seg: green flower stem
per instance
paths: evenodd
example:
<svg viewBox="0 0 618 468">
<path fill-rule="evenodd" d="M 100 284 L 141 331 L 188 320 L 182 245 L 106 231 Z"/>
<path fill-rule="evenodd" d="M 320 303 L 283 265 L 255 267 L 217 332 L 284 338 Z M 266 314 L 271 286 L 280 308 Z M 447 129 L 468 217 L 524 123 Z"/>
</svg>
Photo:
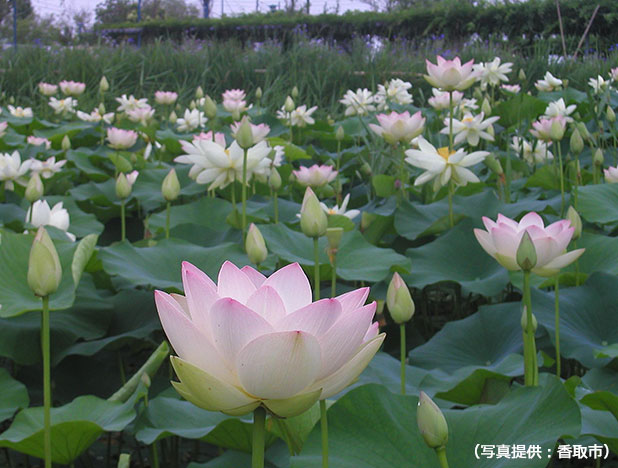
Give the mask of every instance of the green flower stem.
<svg viewBox="0 0 618 468">
<path fill-rule="evenodd" d="M 507 146 L 506 164 L 505 173 L 505 185 L 504 189 L 505 193 L 505 202 L 510 204 L 511 200 L 511 187 L 512 167 L 510 151 L 508 149 L 508 144 Z"/>
<path fill-rule="evenodd" d="M 252 468 L 264 468 L 264 459 L 265 437 L 265 426 L 266 412 L 264 408 L 261 406 L 254 410 L 253 436 L 252 441 Z"/>
<path fill-rule="evenodd" d="M 319 249 L 318 242 L 319 238 L 314 236 L 313 240 L 314 248 L 314 301 L 320 300 L 320 273 L 319 269 L 320 265 L 319 260 Z"/>
<path fill-rule="evenodd" d="M 274 193 L 274 220 L 275 224 L 278 224 L 279 217 L 278 202 L 278 195 L 276 191 Z"/>
<path fill-rule="evenodd" d="M 34 207 L 33 209 L 34 203 L 31 203 L 30 206 L 30 210 L 28 222 L 31 224 L 32 224 L 33 215 Z"/>
<path fill-rule="evenodd" d="M 406 372 L 405 366 L 406 356 L 406 339 L 405 322 L 400 325 L 400 353 L 401 367 L 400 371 L 401 383 L 401 394 L 404 395 L 406 394 L 405 376 Z"/>
<path fill-rule="evenodd" d="M 559 313 L 559 273 L 555 277 L 555 339 L 556 361 L 556 374 L 560 379 L 561 371 L 560 346 L 560 333 L 559 326 L 560 328 Z"/>
<path fill-rule="evenodd" d="M 564 177 L 563 164 L 561 148 L 560 141 L 557 141 L 556 144 L 558 152 L 559 164 L 560 185 L 561 193 L 561 217 L 564 217 L 565 202 L 564 185 Z"/>
<path fill-rule="evenodd" d="M 242 182 L 242 229 L 243 239 L 245 238 L 246 226 L 246 216 L 247 186 L 247 160 L 248 150 L 244 148 L 243 157 Z"/>
<path fill-rule="evenodd" d="M 534 386 L 538 385 L 538 370 L 536 357 L 535 333 L 533 324 L 530 288 L 530 271 L 524 271 L 523 292 L 523 298 L 524 306 L 526 310 L 527 326 L 524 332 L 524 357 L 525 373 L 524 380 L 526 386 Z"/>
<path fill-rule="evenodd" d="M 448 194 L 449 216 L 449 224 L 450 228 L 454 227 L 453 203 L 453 191 L 454 193 L 453 186 L 454 188 L 452 178 L 449 182 L 448 187 Z"/>
<path fill-rule="evenodd" d="M 575 157 L 575 171 L 574 190 L 573 194 L 574 198 L 574 208 L 577 212 L 578 206 L 578 191 L 580 175 L 579 170 L 579 157 L 577 154 Z"/>
<path fill-rule="evenodd" d="M 51 406 L 51 378 L 50 355 L 50 328 L 49 305 L 49 295 L 42 297 L 42 317 L 41 340 L 41 345 L 43 357 L 43 375 L 44 397 L 44 442 L 45 468 L 52 468 L 51 433 L 51 416 L 50 412 Z"/>
<path fill-rule="evenodd" d="M 575 285 L 576 287 L 579 286 L 579 271 L 580 273 L 579 264 L 579 260 L 578 258 L 575 262 L 575 271 L 576 275 L 575 280 Z M 575 251 L 577 248 L 577 242 L 575 239 L 573 242 L 573 247 Z"/>
<path fill-rule="evenodd" d="M 435 450 L 440 464 L 441 468 L 447 468 L 449 467 L 446 454 L 446 449 L 445 447 L 441 447 Z"/>
<path fill-rule="evenodd" d="M 125 199 L 121 200 L 121 241 L 124 241 L 126 237 L 126 230 L 125 211 Z"/>
<path fill-rule="evenodd" d="M 322 459 L 322 468 L 328 468 L 329 463 L 328 462 L 329 457 L 328 448 L 328 424 L 327 415 L 326 400 L 319 400 L 320 411 L 321 431 Z"/>
<path fill-rule="evenodd" d="M 405 149 L 402 144 L 398 146 L 400 146 L 399 150 L 400 154 L 400 171 L 399 178 L 401 186 L 400 187 L 400 200 L 406 199 L 406 189 L 407 177 L 405 163 L 405 159 L 406 155 L 405 153 Z M 393 151 L 397 151 L 396 147 L 393 145 Z"/>
<path fill-rule="evenodd" d="M 171 202 L 168 201 L 166 205 L 166 219 L 165 234 L 165 238 L 169 240 L 170 228 L 170 220 Z"/>
<path fill-rule="evenodd" d="M 336 252 L 332 254 L 332 258 L 331 283 L 331 297 L 335 297 L 336 295 L 336 281 L 337 277 L 336 270 Z"/>
<path fill-rule="evenodd" d="M 449 155 L 453 150 L 453 91 L 449 91 Z"/>
</svg>

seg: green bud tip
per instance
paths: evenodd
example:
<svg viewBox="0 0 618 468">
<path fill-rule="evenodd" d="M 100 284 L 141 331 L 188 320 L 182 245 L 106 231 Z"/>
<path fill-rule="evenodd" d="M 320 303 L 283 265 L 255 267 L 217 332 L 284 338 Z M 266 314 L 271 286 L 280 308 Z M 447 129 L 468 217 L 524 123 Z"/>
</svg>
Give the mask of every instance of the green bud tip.
<svg viewBox="0 0 618 468">
<path fill-rule="evenodd" d="M 397 324 L 401 324 L 410 320 L 414 314 L 415 310 L 415 305 L 412 299 L 409 289 L 399 274 L 395 273 L 392 278 L 387 291 L 386 302 L 391 316 Z"/>
<path fill-rule="evenodd" d="M 582 151 L 584 147 L 584 142 L 580 132 L 576 127 L 571 134 L 570 143 L 570 151 L 576 155 L 579 155 Z"/>
<path fill-rule="evenodd" d="M 38 230 L 34 239 L 30 253 L 27 277 L 28 285 L 35 295 L 41 297 L 45 297 L 55 292 L 58 288 L 60 284 L 62 275 L 62 269 L 58 255 L 55 247 L 45 228 L 42 225 Z"/>
<path fill-rule="evenodd" d="M 518 264 L 522 270 L 526 271 L 530 271 L 536 266 L 537 260 L 537 255 L 535 247 L 528 232 L 529 231 L 525 231 L 520 242 L 516 255 L 516 259 Z"/>
<path fill-rule="evenodd" d="M 263 92 L 261 88 L 262 87 L 258 87 L 255 92 L 255 96 L 257 100 L 260 100 L 262 98 Z"/>
<path fill-rule="evenodd" d="M 200 99 L 205 96 L 202 88 L 201 86 L 198 86 L 196 90 L 195 95 L 196 99 Z"/>
<path fill-rule="evenodd" d="M 65 135 L 62 140 L 61 145 L 61 149 L 64 151 L 68 151 L 70 148 L 71 150 L 71 142 L 68 136 L 69 135 Z"/>
<path fill-rule="evenodd" d="M 179 195 L 180 191 L 180 185 L 175 169 L 171 169 L 164 179 L 162 183 L 162 193 L 164 198 L 168 201 L 172 201 L 176 199 Z"/>
<path fill-rule="evenodd" d="M 292 99 L 296 99 L 297 98 L 299 94 L 299 90 L 298 90 L 297 86 L 294 86 L 291 92 L 291 95 Z"/>
<path fill-rule="evenodd" d="M 336 140 L 338 141 L 342 141 L 344 139 L 345 135 L 345 133 L 343 127 L 339 126 L 336 131 L 335 136 Z"/>
<path fill-rule="evenodd" d="M 599 148 L 597 148 L 593 156 L 593 163 L 598 166 L 602 166 L 604 162 L 604 156 L 602 150 Z"/>
<path fill-rule="evenodd" d="M 206 96 L 205 99 L 204 108 L 204 112 L 207 118 L 211 120 L 215 118 L 217 114 L 217 107 L 215 101 L 210 98 L 210 96 Z"/>
<path fill-rule="evenodd" d="M 117 178 L 115 188 L 117 197 L 122 200 L 123 200 L 129 197 L 132 191 L 132 187 L 124 173 L 120 173 Z"/>
<path fill-rule="evenodd" d="M 251 125 L 246 115 L 241 121 L 240 125 L 235 135 L 236 141 L 241 148 L 246 149 L 252 147 L 254 143 L 252 130 Z"/>
<path fill-rule="evenodd" d="M 25 192 L 25 197 L 31 204 L 38 200 L 43 196 L 44 192 L 44 186 L 40 177 L 39 173 L 34 173 L 29 180 Z"/>
<path fill-rule="evenodd" d="M 268 253 L 263 236 L 257 226 L 253 222 L 249 227 L 245 243 L 245 248 L 250 261 L 255 264 L 260 264 L 267 258 Z"/>
<path fill-rule="evenodd" d="M 522 309 L 522 314 L 520 323 L 523 331 L 527 331 L 527 310 L 525 306 Z M 536 332 L 538 325 L 537 319 L 536 318 L 534 314 L 532 314 L 532 326 L 533 332 Z"/>
<path fill-rule="evenodd" d="M 287 96 L 284 105 L 284 111 L 287 112 L 292 112 L 295 108 L 295 104 L 293 99 L 289 96 Z"/>
<path fill-rule="evenodd" d="M 417 422 L 419 430 L 425 442 L 430 448 L 437 449 L 444 447 L 448 441 L 448 426 L 443 414 L 437 405 L 425 393 L 421 391 L 417 411 Z"/>
<path fill-rule="evenodd" d="M 581 237 L 582 229 L 582 221 L 580 216 L 577 212 L 573 206 L 569 206 L 567 213 L 567 218 L 570 222 L 571 225 L 574 229 L 572 240 L 576 240 Z"/>
<path fill-rule="evenodd" d="M 274 166 L 271 170 L 268 181 L 269 187 L 274 190 L 277 191 L 279 190 L 282 184 L 282 180 L 280 175 L 278 171 Z"/>
<path fill-rule="evenodd" d="M 103 93 L 109 90 L 110 86 L 108 81 L 105 76 L 102 76 L 102 77 L 99 84 L 99 90 Z"/>
<path fill-rule="evenodd" d="M 301 208 L 301 219 L 300 223 L 302 232 L 309 237 L 316 238 L 325 235 L 328 224 L 327 216 L 320 204 L 318 199 L 309 186 L 306 189 Z"/>
</svg>

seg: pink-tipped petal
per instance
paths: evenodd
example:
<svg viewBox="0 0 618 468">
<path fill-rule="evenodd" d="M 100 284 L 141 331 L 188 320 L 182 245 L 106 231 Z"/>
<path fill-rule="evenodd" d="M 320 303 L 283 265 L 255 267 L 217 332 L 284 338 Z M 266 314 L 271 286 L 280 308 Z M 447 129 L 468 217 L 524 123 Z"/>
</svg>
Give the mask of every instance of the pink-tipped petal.
<svg viewBox="0 0 618 468">
<path fill-rule="evenodd" d="M 366 301 L 370 291 L 369 286 L 364 288 L 360 288 L 341 295 L 335 298 L 340 302 L 342 309 L 343 315 L 351 311 L 355 310 L 364 305 Z"/>
<path fill-rule="evenodd" d="M 253 283 L 257 289 L 260 287 L 266 279 L 264 275 L 255 269 L 248 265 L 241 268 L 241 271 L 245 273 Z"/>
<path fill-rule="evenodd" d="M 219 298 L 216 287 L 210 279 L 196 269 L 188 268 L 183 268 L 182 274 L 183 280 L 183 284 L 191 317 L 196 326 L 210 338 L 211 334 L 209 314 L 212 306 Z"/>
<path fill-rule="evenodd" d="M 497 251 L 493 243 L 492 236 L 486 231 L 476 228 L 474 230 L 474 234 L 477 240 L 481 246 L 489 255 L 493 256 Z"/>
<path fill-rule="evenodd" d="M 261 316 L 271 324 L 275 324 L 277 323 L 286 316 L 285 306 L 275 289 L 269 286 L 262 286 L 248 299 L 247 306 Z"/>
<path fill-rule="evenodd" d="M 294 312 L 285 316 L 277 325 L 277 329 L 283 331 L 293 331 L 297 330 L 305 332 L 319 338 L 329 330 L 342 314 L 342 310 L 341 305 L 337 299 L 324 299 L 315 302 Z"/>
<path fill-rule="evenodd" d="M 550 276 L 556 273 L 560 269 L 565 267 L 572 263 L 576 260 L 584 253 L 585 249 L 581 248 L 566 253 L 554 259 L 542 267 L 542 270 L 537 271 L 537 269 L 532 270 L 536 273 L 542 276 Z"/>
<path fill-rule="evenodd" d="M 230 297 L 244 304 L 255 291 L 256 287 L 249 277 L 228 260 L 222 266 L 219 272 L 218 281 L 218 293 L 219 297 Z"/>
<path fill-rule="evenodd" d="M 535 212 L 531 212 L 523 216 L 519 223 L 519 229 L 527 228 L 529 226 L 537 226 L 542 229 L 544 228 L 544 223 L 542 218 Z"/>
<path fill-rule="evenodd" d="M 263 284 L 274 288 L 283 301 L 286 308 L 286 313 L 289 314 L 312 303 L 312 293 L 310 284 L 304 272 L 298 263 L 293 263 L 282 268 L 271 275 Z"/>
<path fill-rule="evenodd" d="M 373 323 L 372 323 L 364 337 L 362 341 L 365 343 L 371 340 L 377 336 L 379 332 L 379 322 L 375 322 Z"/>
</svg>

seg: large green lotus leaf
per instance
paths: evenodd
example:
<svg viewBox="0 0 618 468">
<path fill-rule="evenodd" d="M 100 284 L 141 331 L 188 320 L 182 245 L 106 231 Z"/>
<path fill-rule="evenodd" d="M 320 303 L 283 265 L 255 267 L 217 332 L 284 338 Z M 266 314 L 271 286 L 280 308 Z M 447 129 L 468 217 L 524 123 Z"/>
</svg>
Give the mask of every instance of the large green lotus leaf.
<svg viewBox="0 0 618 468">
<path fill-rule="evenodd" d="M 98 160 L 103 161 L 109 159 L 97 152 L 85 147 L 81 147 L 78 149 L 72 149 L 66 152 L 66 159 L 71 162 L 85 175 L 90 179 L 99 182 L 109 179 L 111 175 L 98 165 L 94 164 Z"/>
<path fill-rule="evenodd" d="M 579 273 L 589 275 L 596 272 L 604 272 L 614 274 L 618 274 L 618 237 L 610 237 L 585 231 L 584 230 L 581 239 L 577 240 L 576 248 L 585 248 L 586 250 L 578 260 L 578 265 L 573 263 L 562 270 L 562 272 L 575 272 L 579 267 Z M 538 277 L 534 280 L 544 280 L 543 282 L 551 287 L 554 283 L 552 278 L 548 279 Z M 575 247 L 572 242 L 570 249 L 572 251 Z"/>
<path fill-rule="evenodd" d="M 391 249 L 379 248 L 367 242 L 358 231 L 344 233 L 337 256 L 337 275 L 346 280 L 368 281 L 377 282 L 383 280 L 394 270 L 401 272 L 409 271 L 410 267 L 409 260 Z M 313 265 L 313 241 L 300 232 L 295 231 L 280 223 L 278 224 L 259 226 L 269 250 L 288 262 L 298 262 L 304 265 Z M 329 261 L 326 252 L 326 238 L 320 238 L 319 245 L 320 265 L 328 265 Z"/>
<path fill-rule="evenodd" d="M 539 187 L 545 190 L 560 190 L 560 179 L 556 169 L 551 164 L 547 164 L 540 167 L 533 172 L 527 180 L 525 187 Z M 568 197 L 568 188 L 566 184 L 568 184 L 568 179 L 565 184 L 565 191 L 566 191 Z"/>
<path fill-rule="evenodd" d="M 0 422 L 12 417 L 15 412 L 19 409 L 28 407 L 29 401 L 29 396 L 26 386 L 20 382 L 12 378 L 6 369 L 0 367 L 0 395 L 3 395 L 0 399 Z"/>
<path fill-rule="evenodd" d="M 463 410 L 443 410 L 449 426 L 448 458 L 455 466 L 482 468 L 544 468 L 557 440 L 563 435 L 579 434 L 580 424 L 580 415 L 578 407 L 558 380 L 552 376 L 543 387 L 515 389 L 495 405 L 479 405 Z M 396 467 L 407 468 L 436 468 L 440 466 L 434 451 L 426 446 L 418 430 L 416 419 L 418 397 L 396 395 L 377 385 L 366 385 L 350 392 L 335 403 L 328 412 L 330 466 L 334 468 Z M 541 445 L 543 459 L 475 459 L 476 444 L 492 445 L 505 444 Z M 300 456 L 292 459 L 291 467 L 308 468 L 321 466 L 321 451 L 320 432 L 317 426 L 309 437 Z"/>
<path fill-rule="evenodd" d="M 35 296 L 28 285 L 27 278 L 29 255 L 34 238 L 34 234 L 17 234 L 7 230 L 0 230 L 0 277 L 0 317 L 4 318 L 18 315 L 31 310 L 41 310 L 41 299 Z M 78 243 L 67 241 L 53 240 L 59 256 L 62 269 L 62 279 L 57 291 L 50 296 L 50 310 L 60 310 L 70 308 L 74 301 L 76 285 L 74 284 L 71 266 Z"/>
<path fill-rule="evenodd" d="M 65 135 L 72 139 L 82 131 L 94 128 L 91 122 L 76 121 L 65 123 L 54 128 L 35 130 L 34 135 L 38 137 L 43 137 L 48 139 L 51 141 L 55 148 L 60 144 Z"/>
<path fill-rule="evenodd" d="M 181 276 L 181 261 L 188 261 L 201 269 L 212 278 L 216 279 L 221 266 L 227 259 L 240 267 L 249 264 L 247 257 L 239 245 L 228 244 L 207 248 L 176 239 L 161 240 L 156 245 L 149 247 L 136 247 L 128 242 L 121 242 L 109 247 L 102 248 L 99 252 L 99 256 L 107 273 L 120 276 L 128 285 L 153 287 L 165 289 L 174 288 L 182 291 Z"/>
<path fill-rule="evenodd" d="M 509 281 L 507 271 L 485 252 L 476 239 L 473 232 L 474 222 L 469 219 L 461 222 L 445 234 L 432 242 L 416 248 L 406 250 L 406 256 L 412 260 L 411 273 L 404 278 L 408 285 L 421 288 L 431 284 L 447 281 L 459 282 L 465 294 L 469 291 L 487 296 L 494 296 L 502 291 Z"/>
<path fill-rule="evenodd" d="M 127 344 L 139 341 L 147 341 L 153 332 L 161 328 L 151 292 L 130 289 L 119 292 L 116 296 L 106 299 L 106 303 L 111 307 L 109 327 L 106 332 L 106 336 L 98 339 L 87 341 L 80 341 L 71 345 L 56 355 L 54 360 L 59 361 L 68 355 L 78 355 L 91 356 L 104 349 L 115 350 Z"/>
<path fill-rule="evenodd" d="M 604 224 L 609 224 L 618 222 L 618 184 L 606 184 L 588 185 L 580 187 L 578 191 L 578 209 L 582 217 L 589 222 L 596 222 Z"/>
<path fill-rule="evenodd" d="M 135 398 L 129 399 L 126 403 L 110 402 L 91 395 L 78 397 L 70 403 L 64 406 L 51 409 L 52 460 L 56 463 L 65 464 L 71 463 L 91 445 L 104 431 L 122 431 L 135 417 L 134 405 Z M 5 447 L 40 458 L 44 458 L 43 407 L 33 407 L 22 410 L 18 413 L 10 427 L 0 435 L 0 447 Z"/>
<path fill-rule="evenodd" d="M 581 436 L 593 436 L 603 443 L 607 444 L 614 453 L 618 453 L 618 421 L 608 410 L 596 410 L 580 403 L 581 421 Z M 574 443 L 570 441 L 572 445 Z"/>
<path fill-rule="evenodd" d="M 170 210 L 170 228 L 172 229 L 180 225 L 187 224 L 193 225 L 194 227 L 207 228 L 213 231 L 225 231 L 231 227 L 226 223 L 226 218 L 232 210 L 232 204 L 226 200 L 219 198 L 212 198 L 204 196 L 192 202 L 185 204 L 172 206 Z M 162 211 L 149 217 L 149 229 L 164 229 L 166 221 L 166 212 Z"/>
<path fill-rule="evenodd" d="M 595 410 L 609 411 L 618 421 L 618 395 L 612 392 L 603 390 L 587 394 L 581 399 L 581 403 Z"/>
<path fill-rule="evenodd" d="M 596 352 L 604 346 L 618 342 L 618 322 L 616 318 L 618 314 L 618 277 L 604 273 L 595 273 L 589 277 L 583 286 L 560 289 L 560 347 L 562 356 L 576 359 L 585 366 L 590 368 L 606 366 L 611 358 L 595 358 Z M 539 322 L 548 332 L 553 343 L 555 331 L 555 316 L 554 295 L 553 291 L 545 292 L 533 288 L 532 293 L 532 303 L 533 311 Z"/>
<path fill-rule="evenodd" d="M 50 317 L 51 350 L 53 363 L 59 362 L 66 350 L 79 339 L 92 340 L 103 337 L 108 329 L 111 316 L 109 312 L 112 305 L 97 293 L 92 278 L 89 274 L 85 274 L 77 290 L 75 302 L 72 307 L 66 310 L 55 311 Z M 6 318 L 0 318 L 0 356 L 8 357 L 20 365 L 29 366 L 41 361 L 40 338 L 41 315 L 40 311 L 32 311 L 17 316 Z"/>
<path fill-rule="evenodd" d="M 534 120 L 545 111 L 547 104 L 538 98 L 522 93 L 508 100 L 501 103 L 494 108 L 492 115 L 496 115 L 500 117 L 499 124 L 505 128 L 520 125 L 522 120 L 526 120 L 530 121 Z"/>
<path fill-rule="evenodd" d="M 582 378 L 582 382 L 586 384 L 590 388 L 594 390 L 604 390 L 613 392 L 618 394 L 618 372 L 609 368 L 595 368 L 589 370 Z"/>
<path fill-rule="evenodd" d="M 222 455 L 206 463 L 201 463 L 191 462 L 186 468 L 252 468 L 251 454 L 232 450 L 226 450 Z M 290 468 L 290 456 L 287 447 L 283 442 L 279 441 L 268 448 L 265 452 L 265 468 Z"/>
</svg>

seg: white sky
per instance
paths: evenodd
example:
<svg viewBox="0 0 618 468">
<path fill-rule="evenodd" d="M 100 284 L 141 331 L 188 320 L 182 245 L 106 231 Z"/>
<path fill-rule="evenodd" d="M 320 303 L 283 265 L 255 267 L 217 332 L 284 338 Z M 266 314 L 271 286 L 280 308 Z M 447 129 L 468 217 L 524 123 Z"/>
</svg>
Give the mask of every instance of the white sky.
<svg viewBox="0 0 618 468">
<path fill-rule="evenodd" d="M 94 11 L 97 4 L 104 0 L 31 0 L 33 7 L 38 14 L 43 15 L 47 15 L 52 14 L 70 19 L 73 13 L 82 9 L 86 9 L 91 12 L 94 20 Z M 256 0 L 214 0 L 213 9 L 211 13 L 211 17 L 220 17 L 222 9 L 226 15 L 230 15 L 253 12 L 256 8 Z M 318 14 L 323 12 L 326 6 L 329 12 L 334 12 L 338 1 L 339 1 L 340 13 L 351 9 L 364 10 L 369 10 L 368 6 L 358 0 L 316 0 L 311 0 L 311 5 L 310 10 L 312 14 Z M 259 9 L 263 13 L 269 10 L 268 4 L 279 4 L 283 7 L 285 0 L 257 0 Z M 200 0 L 187 0 L 187 3 L 193 4 L 198 7 L 200 12 L 202 3 Z M 297 0 L 297 4 L 302 4 L 307 0 Z"/>
</svg>

